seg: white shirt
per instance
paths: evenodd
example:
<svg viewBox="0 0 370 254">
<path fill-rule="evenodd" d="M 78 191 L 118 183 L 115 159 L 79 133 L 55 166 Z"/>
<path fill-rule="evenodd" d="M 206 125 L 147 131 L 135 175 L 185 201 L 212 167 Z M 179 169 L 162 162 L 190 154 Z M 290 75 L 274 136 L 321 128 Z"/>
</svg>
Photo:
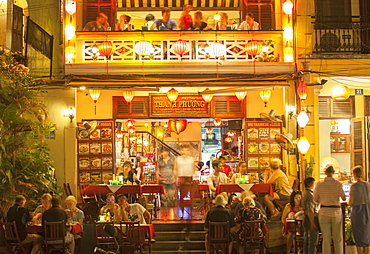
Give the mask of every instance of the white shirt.
<svg viewBox="0 0 370 254">
<path fill-rule="evenodd" d="M 146 210 L 142 205 L 137 203 L 132 203 L 134 204 L 130 204 L 130 210 L 129 214 L 131 215 L 135 215 L 136 214 L 141 225 L 143 225 L 147 224 L 143 215 Z"/>
<path fill-rule="evenodd" d="M 259 23 L 258 23 L 254 21 L 253 25 L 251 28 L 250 25 L 245 21 L 243 21 L 240 25 L 238 29 L 239 30 L 260 30 L 260 28 Z"/>
<path fill-rule="evenodd" d="M 216 175 L 213 173 L 209 175 L 208 176 L 207 180 L 207 184 L 212 186 L 216 189 L 219 184 L 226 184 L 227 182 L 227 175 L 221 172 L 220 171 L 219 175 Z"/>
</svg>

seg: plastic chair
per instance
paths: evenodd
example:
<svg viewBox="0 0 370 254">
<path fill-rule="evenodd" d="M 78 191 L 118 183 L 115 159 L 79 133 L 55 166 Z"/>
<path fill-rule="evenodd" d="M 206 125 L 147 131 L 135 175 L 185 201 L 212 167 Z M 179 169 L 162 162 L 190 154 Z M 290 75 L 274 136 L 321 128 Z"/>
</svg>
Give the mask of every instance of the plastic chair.
<svg viewBox="0 0 370 254">
<path fill-rule="evenodd" d="M 221 251 L 224 253 L 229 253 L 230 237 L 230 235 L 229 222 L 209 222 L 208 242 L 209 248 L 210 253 L 214 253 L 214 251 Z"/>
<path fill-rule="evenodd" d="M 139 250 L 140 254 L 142 254 L 143 248 L 145 244 L 145 234 L 143 230 L 141 230 L 139 221 L 122 221 L 124 222 L 120 222 L 120 226 L 121 230 L 124 234 L 123 241 L 124 248 L 123 249 L 125 252 L 128 248 L 134 251 Z M 151 241 L 149 241 L 150 246 L 149 250 L 151 254 Z"/>
<path fill-rule="evenodd" d="M 46 253 L 51 253 L 54 251 L 59 251 L 62 253 L 66 253 L 66 248 L 67 248 L 65 240 L 66 232 L 66 226 L 65 221 L 54 222 L 50 222 L 44 221 L 44 240 L 46 249 Z"/>
<path fill-rule="evenodd" d="M 24 245 L 20 240 L 17 229 L 15 220 L 12 222 L 0 222 L 0 227 L 4 229 L 5 239 L 5 243 L 10 253 L 18 253 L 17 251 L 18 247 L 20 249 L 22 253 L 27 254 L 29 253 L 25 250 Z"/>
<path fill-rule="evenodd" d="M 264 253 L 265 246 L 264 243 L 265 238 L 264 229 L 263 231 L 265 222 L 262 220 L 257 220 L 253 221 L 244 221 L 242 227 L 248 229 L 243 232 L 245 232 L 243 237 L 244 237 L 249 245 L 249 249 L 251 253 L 255 253 L 255 249 L 256 251 L 258 248 L 260 253 Z"/>
</svg>

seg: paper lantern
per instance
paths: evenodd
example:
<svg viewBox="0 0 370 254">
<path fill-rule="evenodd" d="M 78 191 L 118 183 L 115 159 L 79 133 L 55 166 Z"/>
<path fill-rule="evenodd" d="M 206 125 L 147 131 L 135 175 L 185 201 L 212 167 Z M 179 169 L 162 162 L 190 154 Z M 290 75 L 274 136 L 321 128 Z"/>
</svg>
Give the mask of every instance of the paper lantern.
<svg viewBox="0 0 370 254">
<path fill-rule="evenodd" d="M 218 58 L 223 56 L 226 55 L 226 46 L 223 44 L 217 42 L 212 44 L 207 48 L 207 52 L 213 57 L 214 57 Z"/>
<path fill-rule="evenodd" d="M 131 127 L 128 127 L 128 133 L 131 135 L 135 133 L 136 131 L 136 130 L 133 126 L 129 126 Z"/>
<path fill-rule="evenodd" d="M 171 48 L 174 53 L 179 55 L 182 56 L 188 52 L 189 52 L 190 48 L 190 44 L 187 41 L 179 39 L 173 44 Z"/>
<path fill-rule="evenodd" d="M 301 136 L 297 144 L 298 149 L 300 153 L 305 154 L 307 153 L 310 147 L 310 144 L 307 138 L 303 136 Z"/>
<path fill-rule="evenodd" d="M 69 40 L 73 39 L 75 35 L 75 31 L 76 31 L 74 26 L 72 24 L 68 24 L 67 26 L 66 24 L 65 31 L 65 37 L 68 41 Z"/>
<path fill-rule="evenodd" d="M 205 102 L 207 103 L 211 102 L 212 98 L 213 98 L 213 94 L 202 94 L 202 96 Z M 207 88 L 202 92 L 206 92 L 211 91 L 209 90 L 211 89 Z"/>
<path fill-rule="evenodd" d="M 69 15 L 73 15 L 76 11 L 76 1 L 72 0 L 68 0 L 67 2 L 66 0 L 65 7 L 65 8 L 67 12 Z"/>
<path fill-rule="evenodd" d="M 293 62 L 294 58 L 293 52 L 293 48 L 291 47 L 285 47 L 284 50 L 284 62 Z"/>
<path fill-rule="evenodd" d="M 118 139 L 123 138 L 123 132 L 122 131 L 118 131 L 117 133 L 116 131 L 116 136 Z"/>
<path fill-rule="evenodd" d="M 248 55 L 250 55 L 254 57 L 262 53 L 262 44 L 256 41 L 252 40 L 246 44 L 245 49 Z"/>
<path fill-rule="evenodd" d="M 213 128 L 211 127 L 207 127 L 206 130 L 206 134 L 211 135 L 209 134 L 213 134 Z"/>
<path fill-rule="evenodd" d="M 170 101 L 171 102 L 175 102 L 178 96 L 178 91 L 176 89 L 172 88 L 167 92 L 167 96 Z"/>
<path fill-rule="evenodd" d="M 297 119 L 297 120 L 299 127 L 304 128 L 307 124 L 309 121 L 309 117 L 306 111 L 304 110 L 303 110 L 298 114 Z"/>
<path fill-rule="evenodd" d="M 293 13 L 293 4 L 290 0 L 286 0 L 288 1 L 285 1 L 282 7 L 283 10 L 285 14 L 290 15 Z"/>
<path fill-rule="evenodd" d="M 226 144 L 227 143 L 231 143 L 233 139 L 231 138 L 233 137 L 227 136 L 225 139 Z"/>
<path fill-rule="evenodd" d="M 187 125 L 187 120 L 179 120 L 175 119 L 177 120 L 169 120 L 168 123 L 169 129 L 174 132 L 178 135 L 186 129 Z"/>
<path fill-rule="evenodd" d="M 74 47 L 70 46 L 69 46 L 65 48 L 65 53 L 66 63 L 72 63 L 73 61 L 73 59 L 75 56 L 76 51 Z"/>
<path fill-rule="evenodd" d="M 129 127 L 133 127 L 135 124 L 135 120 L 131 119 L 128 119 L 126 123 L 126 126 Z"/>
<path fill-rule="evenodd" d="M 114 44 L 110 41 L 103 41 L 102 43 L 98 45 L 98 50 L 100 55 L 105 56 L 107 58 L 113 54 L 115 52 L 116 48 Z"/>
<path fill-rule="evenodd" d="M 131 103 L 134 97 L 134 91 L 130 90 L 126 90 L 122 92 L 122 94 L 124 98 L 127 103 Z"/>
<path fill-rule="evenodd" d="M 139 55 L 140 56 L 145 56 L 150 54 L 153 53 L 154 49 L 152 44 L 146 41 L 142 41 L 135 44 L 134 49 L 135 53 Z"/>
<path fill-rule="evenodd" d="M 217 13 L 213 16 L 213 19 L 216 21 L 220 21 L 221 19 L 221 15 Z"/>
<path fill-rule="evenodd" d="M 242 102 L 246 96 L 247 94 L 247 92 L 235 92 L 235 95 L 239 101 L 240 102 Z"/>
<path fill-rule="evenodd" d="M 301 81 L 297 89 L 297 92 L 298 96 L 302 101 L 307 99 L 308 89 L 304 81 Z"/>
<path fill-rule="evenodd" d="M 136 134 L 131 134 L 133 135 L 129 135 L 129 140 L 133 142 L 136 141 L 137 137 L 136 138 Z"/>
<path fill-rule="evenodd" d="M 346 86 L 340 85 L 338 85 L 332 88 L 332 98 L 339 101 L 343 100 L 347 100 L 349 98 L 350 94 L 349 88 Z"/>
<path fill-rule="evenodd" d="M 285 40 L 289 41 L 293 39 L 293 28 L 290 26 L 288 25 L 284 27 L 283 38 L 284 36 Z"/>
<path fill-rule="evenodd" d="M 214 125 L 217 127 L 221 126 L 222 124 L 222 120 L 218 118 L 215 118 L 213 121 Z"/>
<path fill-rule="evenodd" d="M 271 96 L 271 90 L 262 90 L 262 92 L 261 90 L 259 94 L 260 96 L 260 97 L 264 103 L 266 108 L 267 106 L 267 104 Z"/>
<path fill-rule="evenodd" d="M 96 114 L 96 103 L 100 96 L 101 92 L 101 90 L 91 89 L 90 91 L 89 89 L 89 94 L 92 99 L 93 100 L 95 105 L 94 108 L 95 116 Z"/>
<path fill-rule="evenodd" d="M 226 134 L 228 135 L 226 136 L 232 137 L 236 135 L 236 132 L 232 130 L 229 130 Z"/>
</svg>

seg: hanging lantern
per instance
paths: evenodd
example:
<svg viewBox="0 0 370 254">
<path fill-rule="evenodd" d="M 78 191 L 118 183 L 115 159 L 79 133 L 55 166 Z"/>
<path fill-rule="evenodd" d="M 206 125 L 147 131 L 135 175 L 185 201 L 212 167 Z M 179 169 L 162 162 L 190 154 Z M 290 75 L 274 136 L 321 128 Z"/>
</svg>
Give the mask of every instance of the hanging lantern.
<svg viewBox="0 0 370 254">
<path fill-rule="evenodd" d="M 222 120 L 218 118 L 215 118 L 213 121 L 214 125 L 217 127 L 221 126 L 222 124 Z"/>
<path fill-rule="evenodd" d="M 134 91 L 130 90 L 126 90 L 122 92 L 124 98 L 127 103 L 131 103 L 134 97 Z"/>
<path fill-rule="evenodd" d="M 153 53 L 154 49 L 152 44 L 146 41 L 142 41 L 135 44 L 134 49 L 135 53 L 139 55 L 140 56 L 145 56 L 150 54 Z"/>
<path fill-rule="evenodd" d="M 113 54 L 115 52 L 116 48 L 114 44 L 110 41 L 103 41 L 102 43 L 98 45 L 98 50 L 100 55 L 105 56 L 107 58 Z"/>
<path fill-rule="evenodd" d="M 232 130 L 229 130 L 226 134 L 228 135 L 226 136 L 232 137 L 236 135 L 236 132 Z"/>
<path fill-rule="evenodd" d="M 346 86 L 340 85 L 338 85 L 332 88 L 332 98 L 339 101 L 343 100 L 347 100 L 349 98 L 350 94 L 349 88 Z"/>
<path fill-rule="evenodd" d="M 266 108 L 267 106 L 267 104 L 271 96 L 271 90 L 261 90 L 259 94 L 261 99 L 262 99 L 265 105 Z"/>
<path fill-rule="evenodd" d="M 262 53 L 262 48 L 263 50 L 262 44 L 256 41 L 252 40 L 246 44 L 245 49 L 248 55 L 250 55 L 254 57 Z"/>
<path fill-rule="evenodd" d="M 89 94 L 93 101 L 94 101 L 95 107 L 94 105 L 95 111 L 95 116 L 96 114 L 96 103 L 100 96 L 101 92 L 101 90 L 97 90 L 93 89 L 91 90 L 89 90 Z"/>
<path fill-rule="evenodd" d="M 310 144 L 307 138 L 303 136 L 301 136 L 297 144 L 298 149 L 300 153 L 305 154 L 307 153 L 310 147 Z"/>
<path fill-rule="evenodd" d="M 289 41 L 293 39 L 293 28 L 290 26 L 288 25 L 284 27 L 283 37 L 284 37 L 286 41 Z"/>
<path fill-rule="evenodd" d="M 188 52 L 189 52 L 190 48 L 190 44 L 187 41 L 179 39 L 173 44 L 171 48 L 174 53 L 180 55 L 181 57 Z"/>
<path fill-rule="evenodd" d="M 73 15 L 76 11 L 76 1 L 72 0 L 68 0 L 67 2 L 66 0 L 65 7 L 65 8 L 67 12 L 69 15 Z"/>
<path fill-rule="evenodd" d="M 178 96 L 178 91 L 176 89 L 172 88 L 167 92 L 167 96 L 170 101 L 171 102 L 175 102 Z"/>
<path fill-rule="evenodd" d="M 240 102 L 242 102 L 246 96 L 247 94 L 247 92 L 235 92 L 235 95 L 239 101 Z"/>
<path fill-rule="evenodd" d="M 136 130 L 133 126 L 129 126 L 131 127 L 128 127 L 128 132 L 130 135 L 135 133 L 136 131 Z"/>
<path fill-rule="evenodd" d="M 293 62 L 294 58 L 293 52 L 293 48 L 291 47 L 285 47 L 284 50 L 284 62 Z"/>
<path fill-rule="evenodd" d="M 299 127 L 304 128 L 307 124 L 309 121 L 309 116 L 305 110 L 303 110 L 298 114 L 297 119 L 297 120 Z"/>
<path fill-rule="evenodd" d="M 116 136 L 118 139 L 123 138 L 123 132 L 121 131 L 117 132 L 116 131 Z"/>
<path fill-rule="evenodd" d="M 282 8 L 285 14 L 290 15 L 292 15 L 293 11 L 293 3 L 289 0 L 287 0 L 287 2 L 286 0 L 282 6 Z"/>
<path fill-rule="evenodd" d="M 129 140 L 133 142 L 137 140 L 135 139 L 137 139 L 136 134 L 132 134 L 134 135 L 129 135 Z"/>
<path fill-rule="evenodd" d="M 75 56 L 76 51 L 74 47 L 70 46 L 69 46 L 65 48 L 65 53 L 66 63 L 72 63 L 73 61 L 73 59 Z"/>
<path fill-rule="evenodd" d="M 211 55 L 210 56 L 218 58 L 223 56 L 226 55 L 226 46 L 223 44 L 217 42 L 212 44 L 207 48 L 207 52 Z"/>
<path fill-rule="evenodd" d="M 212 98 L 213 98 L 213 94 L 202 94 L 202 96 L 205 102 L 207 103 L 211 102 Z M 211 91 L 209 90 L 211 89 L 207 88 L 202 92 L 206 92 Z"/>
<path fill-rule="evenodd" d="M 75 31 L 76 31 L 74 26 L 72 24 L 68 24 L 67 26 L 66 24 L 65 31 L 65 37 L 68 41 L 69 40 L 73 39 L 75 35 Z"/>
<path fill-rule="evenodd" d="M 168 123 L 169 129 L 174 132 L 178 135 L 186 129 L 187 125 L 187 120 L 179 120 L 175 119 L 177 120 L 169 120 Z"/>
<path fill-rule="evenodd" d="M 224 141 L 227 143 L 231 143 L 233 141 L 232 137 L 228 136 L 227 136 Z"/>
<path fill-rule="evenodd" d="M 217 13 L 213 16 L 213 19 L 216 21 L 220 21 L 221 19 L 221 15 Z"/>
<path fill-rule="evenodd" d="M 128 119 L 126 123 L 126 126 L 129 127 L 134 127 L 135 123 L 135 120 L 131 119 Z"/>
<path fill-rule="evenodd" d="M 307 99 L 308 89 L 304 81 L 301 81 L 297 89 L 297 92 L 298 96 L 302 101 Z"/>
<path fill-rule="evenodd" d="M 213 128 L 211 127 L 207 127 L 206 130 L 206 134 L 209 135 L 213 134 Z"/>
</svg>

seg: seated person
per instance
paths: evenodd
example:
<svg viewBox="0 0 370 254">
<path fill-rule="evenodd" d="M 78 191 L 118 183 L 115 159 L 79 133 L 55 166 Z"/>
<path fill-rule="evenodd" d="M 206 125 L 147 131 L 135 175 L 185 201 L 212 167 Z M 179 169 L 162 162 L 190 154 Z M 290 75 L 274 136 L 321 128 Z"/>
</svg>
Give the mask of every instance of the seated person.
<svg viewBox="0 0 370 254">
<path fill-rule="evenodd" d="M 75 245 L 74 237 L 72 233 L 70 231 L 70 227 L 67 226 L 68 221 L 68 217 L 67 212 L 60 207 L 61 203 L 61 200 L 59 196 L 53 196 L 51 201 L 52 207 L 48 210 L 44 212 L 42 216 L 42 221 L 43 227 L 44 229 L 44 222 L 57 222 L 64 221 L 67 229 L 66 231 L 65 242 L 67 245 L 71 253 L 74 253 Z M 54 243 L 56 244 L 60 244 L 62 240 L 56 240 Z M 48 243 L 53 244 L 52 241 Z"/>
<path fill-rule="evenodd" d="M 52 197 L 49 193 L 46 193 L 41 196 L 41 205 L 38 206 L 35 210 L 33 214 L 32 223 L 37 224 L 41 224 L 41 219 L 42 215 L 46 210 L 50 209 L 51 205 L 51 201 Z"/>
<path fill-rule="evenodd" d="M 107 31 L 110 26 L 108 22 L 108 17 L 103 13 L 99 13 L 95 21 L 91 21 L 86 24 L 83 30 L 84 31 Z"/>
<path fill-rule="evenodd" d="M 237 166 L 237 172 L 232 175 L 231 182 L 233 184 L 239 184 L 240 180 L 246 180 L 245 177 L 245 176 L 247 172 L 247 163 L 244 161 L 240 161 Z M 252 181 L 249 178 L 249 180 L 251 183 Z"/>
<path fill-rule="evenodd" d="M 226 184 L 227 182 L 227 177 L 224 173 L 220 172 L 222 171 L 221 165 L 222 167 L 222 165 L 221 161 L 217 160 L 215 160 L 212 162 L 212 166 L 214 170 L 211 174 L 209 174 L 207 179 L 207 183 L 209 186 L 210 191 L 213 196 L 216 191 L 216 189 L 219 184 Z"/>
<path fill-rule="evenodd" d="M 134 203 L 132 204 L 128 203 L 127 197 L 123 195 L 119 195 L 118 200 L 118 205 L 119 205 L 115 219 L 116 222 L 123 221 L 139 221 L 141 225 L 150 224 L 151 222 L 151 215 L 142 205 L 138 203 Z"/>
<path fill-rule="evenodd" d="M 154 22 L 155 18 L 153 14 L 147 14 L 145 18 L 146 22 L 144 25 L 145 26 L 149 27 L 147 28 L 150 29 Z"/>
<path fill-rule="evenodd" d="M 82 210 L 81 210 L 76 207 L 77 203 L 77 201 L 75 197 L 73 196 L 68 196 L 65 200 L 65 204 L 67 209 L 65 211 L 67 212 L 69 219 L 71 223 L 77 223 L 81 225 L 82 226 L 84 218 L 84 214 Z"/>
<path fill-rule="evenodd" d="M 185 4 L 183 7 L 183 11 L 180 17 L 178 22 L 178 26 L 180 30 L 189 30 L 190 27 L 192 23 L 192 18 L 190 14 L 188 13 L 193 10 L 192 5 L 188 4 Z"/>
<path fill-rule="evenodd" d="M 171 19 L 170 18 L 171 13 L 171 9 L 167 7 L 164 7 L 162 10 L 162 19 L 159 19 L 155 20 L 153 24 L 150 28 L 150 30 L 169 30 L 173 30 L 177 29 L 177 25 L 175 20 Z M 162 27 L 164 28 L 161 28 Z"/>
<path fill-rule="evenodd" d="M 291 194 L 293 190 L 289 184 L 288 178 L 284 172 L 279 168 L 282 164 L 280 159 L 275 159 L 271 161 L 270 166 L 271 169 L 266 169 L 263 175 L 271 173 L 270 177 L 268 179 L 264 175 L 265 183 L 269 183 L 274 185 L 274 192 L 272 197 L 268 194 L 260 195 L 260 202 L 265 205 L 268 209 L 270 213 L 272 220 L 276 220 L 280 216 L 281 212 L 277 211 L 272 201 L 276 199 L 277 200 L 289 200 Z"/>
<path fill-rule="evenodd" d="M 31 254 L 38 254 L 41 249 L 43 242 L 43 237 L 37 234 L 28 234 L 28 229 L 27 223 L 31 221 L 31 216 L 27 208 L 25 208 L 26 200 L 24 196 L 19 195 L 14 198 L 14 205 L 6 210 L 4 213 L 3 222 L 11 222 L 15 221 L 20 240 L 23 244 L 32 243 L 33 245 Z"/>
<path fill-rule="evenodd" d="M 135 168 L 133 168 L 131 161 L 125 161 L 123 165 L 123 169 L 119 170 L 118 169 L 117 175 L 119 175 L 123 176 L 123 184 L 133 185 L 134 184 L 140 184 L 140 181 L 137 176 L 137 172 Z"/>
<path fill-rule="evenodd" d="M 225 207 L 227 203 L 227 202 L 223 195 L 221 194 L 216 196 L 215 200 L 212 202 L 216 205 L 210 209 L 207 213 L 205 219 L 204 227 L 206 232 L 207 232 L 205 239 L 206 250 L 207 254 L 209 249 L 208 243 L 209 225 L 210 222 L 228 222 L 229 224 L 229 229 L 231 229 L 235 224 L 233 219 L 232 218 L 231 210 Z M 232 247 L 232 241 L 230 241 L 229 249 L 229 253 L 231 253 Z M 231 236 L 230 232 L 229 235 Z"/>
<path fill-rule="evenodd" d="M 117 23 L 116 26 L 115 30 L 118 31 L 128 31 L 133 30 L 132 25 L 130 22 L 131 20 L 131 16 L 129 14 L 125 14 L 120 16 L 120 23 Z"/>
<path fill-rule="evenodd" d="M 215 24 L 215 30 L 227 30 L 227 26 L 231 25 L 231 23 L 230 23 L 228 18 L 228 14 L 224 12 L 221 12 L 220 14 L 221 20 Z"/>
<path fill-rule="evenodd" d="M 199 10 L 194 13 L 194 18 L 192 24 L 190 25 L 190 29 L 193 30 L 205 30 L 207 26 L 207 23 L 202 20 L 203 16 L 202 17 L 202 12 Z"/>
<path fill-rule="evenodd" d="M 115 203 L 115 195 L 112 193 L 108 193 L 106 196 L 106 205 L 101 208 L 100 211 L 100 215 L 105 214 L 109 212 L 112 217 L 116 215 L 115 214 L 118 208 L 119 208 L 118 204 Z"/>
<path fill-rule="evenodd" d="M 247 239 L 246 241 L 245 236 L 247 236 L 250 234 L 249 230 L 248 225 L 243 222 L 247 221 L 262 220 L 266 221 L 266 218 L 259 208 L 255 207 L 255 201 L 250 197 L 245 197 L 242 202 L 244 207 L 240 209 L 236 217 L 235 218 L 235 223 L 240 226 L 240 227 L 236 233 L 238 242 L 239 244 L 239 252 L 237 253 L 245 253 L 245 246 L 247 243 Z M 261 236 L 264 234 L 265 228 L 266 227 L 262 227 L 259 229 L 259 233 Z"/>
<path fill-rule="evenodd" d="M 226 160 L 225 157 L 221 156 L 219 158 L 220 162 L 221 160 L 222 166 L 222 173 L 224 173 L 227 177 L 231 177 L 233 173 L 233 171 L 230 166 L 226 164 Z"/>
<path fill-rule="evenodd" d="M 254 17 L 253 13 L 250 12 L 246 14 L 246 20 L 241 23 L 238 29 L 239 30 L 260 30 L 260 25 L 255 20 L 254 22 Z"/>
</svg>

